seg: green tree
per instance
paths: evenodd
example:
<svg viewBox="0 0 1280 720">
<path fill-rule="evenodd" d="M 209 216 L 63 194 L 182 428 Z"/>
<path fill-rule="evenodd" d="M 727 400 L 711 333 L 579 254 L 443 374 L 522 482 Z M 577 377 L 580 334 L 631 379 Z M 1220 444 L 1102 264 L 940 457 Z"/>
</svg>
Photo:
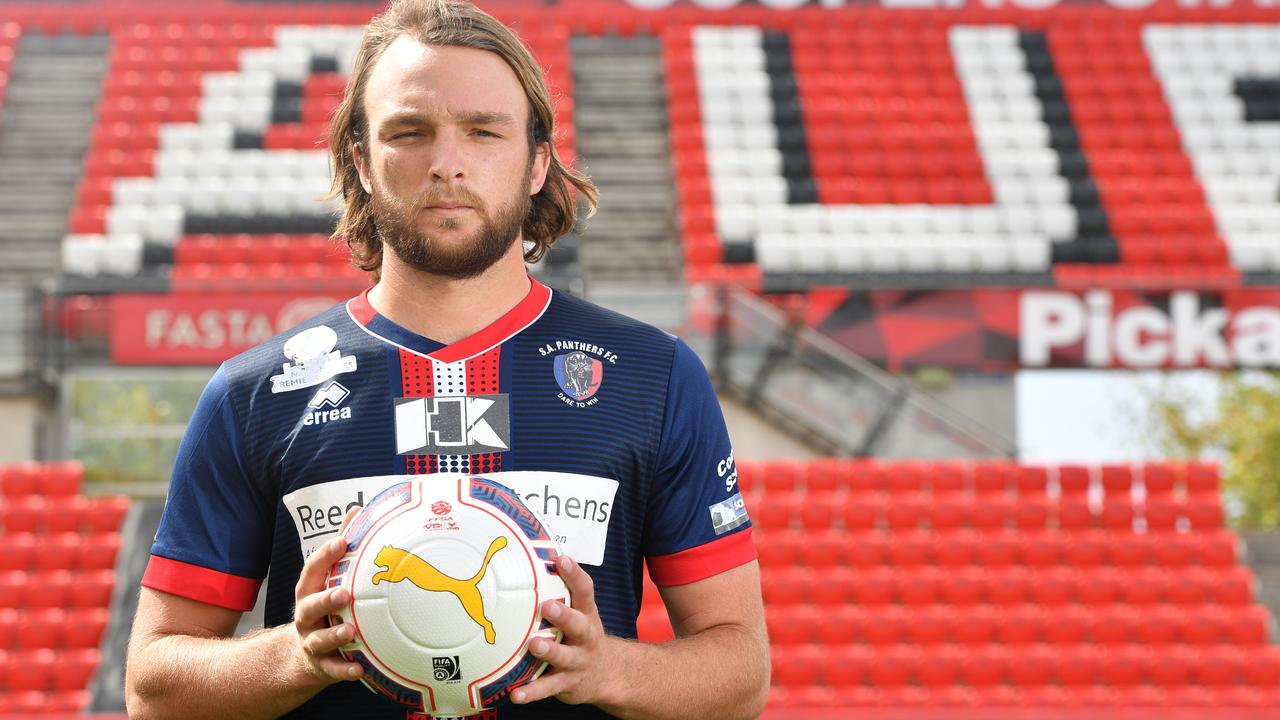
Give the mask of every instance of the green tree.
<svg viewBox="0 0 1280 720">
<path fill-rule="evenodd" d="M 1223 484 L 1230 499 L 1229 516 L 1235 526 L 1244 529 L 1280 528 L 1280 372 L 1231 372 L 1219 373 L 1218 399 L 1212 413 L 1198 412 L 1198 399 L 1166 382 L 1155 394 L 1150 405 L 1152 434 L 1158 448 L 1168 457 L 1190 459 L 1216 457 L 1223 458 Z"/>
</svg>

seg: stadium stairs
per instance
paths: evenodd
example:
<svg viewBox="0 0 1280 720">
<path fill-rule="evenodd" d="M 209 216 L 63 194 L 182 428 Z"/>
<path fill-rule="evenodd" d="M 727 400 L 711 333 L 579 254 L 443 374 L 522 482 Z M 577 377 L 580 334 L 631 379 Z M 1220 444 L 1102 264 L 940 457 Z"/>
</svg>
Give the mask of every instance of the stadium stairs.
<svg viewBox="0 0 1280 720">
<path fill-rule="evenodd" d="M 682 280 L 679 239 L 676 224 L 660 47 L 656 37 L 575 37 L 570 42 L 573 58 L 575 119 L 578 130 L 577 148 L 590 175 L 600 188 L 602 201 L 599 213 L 585 223 L 585 235 L 580 239 L 582 271 L 592 286 L 625 283 L 665 286 L 679 285 Z"/>
<path fill-rule="evenodd" d="M 121 552 L 121 525 L 131 505 L 128 498 L 117 496 L 86 496 L 82 491 L 83 469 L 78 463 L 32 463 L 0 467 L 0 572 L 0 713 L 67 713 L 84 711 L 89 705 L 89 687 L 103 657 L 100 648 L 115 599 L 130 592 L 116 586 L 116 563 L 125 559 Z"/>
<path fill-rule="evenodd" d="M 83 172 L 83 158 L 89 143 L 89 132 L 96 120 L 96 109 L 106 65 L 107 38 L 102 35 L 50 35 L 37 32 L 24 32 L 11 66 L 0 128 L 0 211 L 6 219 L 0 227 L 0 286 L 16 286 L 56 275 L 60 270 L 59 249 L 75 199 L 75 187 Z"/>
<path fill-rule="evenodd" d="M 739 464 L 740 480 L 753 520 L 773 655 L 771 708 L 798 717 L 822 717 L 838 708 L 872 710 L 885 708 L 952 709 L 951 717 L 978 717 L 976 708 L 1036 708 L 1038 717 L 1107 717 L 1120 708 L 1213 707 L 1215 713 L 1280 708 L 1280 649 L 1272 645 L 1273 617 L 1258 601 L 1257 578 L 1243 562 L 1240 538 L 1223 526 L 1218 470 L 1208 463 L 1041 467 L 1000 461 L 929 463 L 827 460 Z M 671 637 L 671 629 L 650 584 L 640 620 L 640 637 L 653 641 Z"/>
</svg>

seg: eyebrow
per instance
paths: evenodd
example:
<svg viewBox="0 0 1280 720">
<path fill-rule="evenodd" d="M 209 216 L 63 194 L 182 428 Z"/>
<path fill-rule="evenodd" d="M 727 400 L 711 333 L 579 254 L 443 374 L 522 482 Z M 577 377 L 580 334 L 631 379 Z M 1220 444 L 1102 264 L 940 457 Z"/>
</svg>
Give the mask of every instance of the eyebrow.
<svg viewBox="0 0 1280 720">
<path fill-rule="evenodd" d="M 459 124 L 474 125 L 505 125 L 510 126 L 516 124 L 515 117 L 509 113 L 490 111 L 465 111 L 454 116 L 455 122 Z M 417 111 L 404 110 L 391 113 L 381 123 L 382 127 L 431 124 L 431 119 L 426 115 Z"/>
</svg>

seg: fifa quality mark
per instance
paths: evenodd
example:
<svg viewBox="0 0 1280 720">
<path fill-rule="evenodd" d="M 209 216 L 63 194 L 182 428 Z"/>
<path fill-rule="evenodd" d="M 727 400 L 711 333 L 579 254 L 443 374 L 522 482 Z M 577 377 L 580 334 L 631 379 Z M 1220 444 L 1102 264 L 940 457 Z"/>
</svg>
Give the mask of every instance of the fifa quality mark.
<svg viewBox="0 0 1280 720">
<path fill-rule="evenodd" d="M 375 564 L 384 568 L 373 575 L 372 582 L 375 586 L 383 580 L 394 583 L 407 579 L 416 586 L 426 591 L 447 592 L 458 598 L 467 614 L 483 629 L 486 641 L 490 645 L 495 643 L 496 637 L 493 625 L 485 615 L 483 599 L 477 585 L 483 577 L 493 556 L 507 545 L 507 539 L 501 535 L 492 541 L 479 570 L 473 577 L 464 580 L 448 576 L 414 553 L 390 546 L 383 547 L 375 559 Z"/>
</svg>

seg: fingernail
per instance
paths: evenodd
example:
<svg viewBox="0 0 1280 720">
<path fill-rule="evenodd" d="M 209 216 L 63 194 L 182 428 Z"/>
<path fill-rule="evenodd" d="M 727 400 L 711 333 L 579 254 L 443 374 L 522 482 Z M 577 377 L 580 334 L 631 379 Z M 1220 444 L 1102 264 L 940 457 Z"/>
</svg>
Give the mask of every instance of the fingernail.
<svg viewBox="0 0 1280 720">
<path fill-rule="evenodd" d="M 541 657 L 546 651 L 546 642 L 540 639 L 534 639 L 530 644 L 530 651 L 536 656 Z"/>
<path fill-rule="evenodd" d="M 562 612 L 560 603 L 556 602 L 551 602 L 545 613 L 548 617 L 554 619 L 559 618 Z"/>
<path fill-rule="evenodd" d="M 354 664 L 349 667 L 348 672 L 349 677 L 353 678 L 357 678 L 360 674 L 362 669 L 360 665 Z"/>
<path fill-rule="evenodd" d="M 336 538 L 330 542 L 330 550 L 336 551 L 345 547 L 346 543 L 343 538 L 339 537 L 340 538 Z"/>
<path fill-rule="evenodd" d="M 341 604 L 345 604 L 347 601 L 347 594 L 344 588 L 336 588 L 331 595 L 331 600 L 336 603 Z"/>
<path fill-rule="evenodd" d="M 563 571 L 572 571 L 574 567 L 574 561 L 567 556 L 560 556 L 560 566 Z"/>
<path fill-rule="evenodd" d="M 523 702 L 525 698 L 525 692 L 521 690 L 518 690 L 513 693 L 512 697 L 515 702 Z"/>
</svg>

